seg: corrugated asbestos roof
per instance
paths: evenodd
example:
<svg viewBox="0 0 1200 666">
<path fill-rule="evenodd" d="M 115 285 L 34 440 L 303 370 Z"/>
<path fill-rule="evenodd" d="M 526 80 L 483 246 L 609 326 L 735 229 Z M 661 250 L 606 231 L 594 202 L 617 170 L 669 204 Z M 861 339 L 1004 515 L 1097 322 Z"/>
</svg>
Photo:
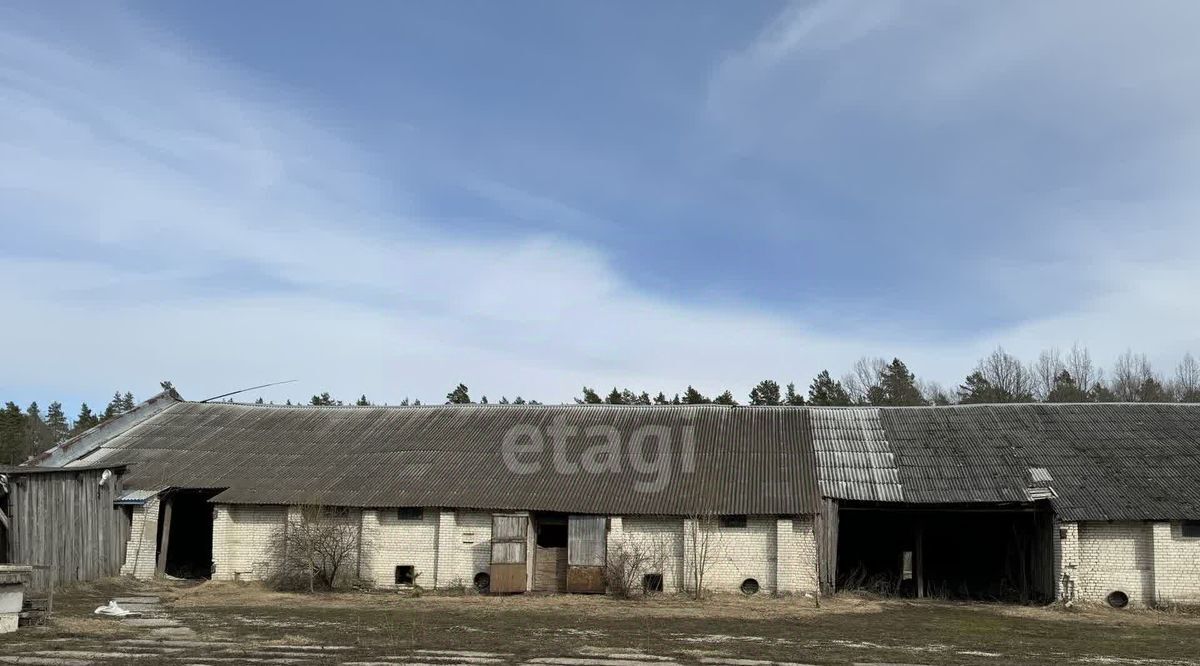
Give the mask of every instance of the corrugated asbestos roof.
<svg viewBox="0 0 1200 666">
<path fill-rule="evenodd" d="M 350 506 L 431 506 L 617 514 L 815 514 L 819 497 L 805 413 L 791 408 L 733 408 L 713 405 L 660 407 L 576 405 L 550 406 L 464 405 L 409 407 L 290 407 L 211 403 L 178 402 L 105 442 L 71 465 L 130 463 L 124 486 L 141 489 L 166 487 L 225 488 L 214 500 L 227 503 L 320 504 Z M 545 445 L 540 454 L 527 451 L 514 457 L 517 463 L 536 463 L 536 469 L 506 465 L 502 445 L 507 435 L 540 432 Z M 608 432 L 621 448 L 614 460 L 603 455 Z M 579 427 L 576 436 L 555 437 L 560 427 Z M 560 442 L 557 465 L 554 442 Z"/>
<path fill-rule="evenodd" d="M 1021 503 L 1051 487 L 1055 495 L 1052 505 L 1062 520 L 1200 519 L 1200 405 L 1122 404 L 1037 404 L 863 409 L 855 408 L 811 408 L 821 487 L 825 496 L 851 500 L 900 501 L 921 504 L 981 503 Z M 894 466 L 902 497 L 886 496 L 880 480 L 892 478 Z M 823 452 L 847 450 L 853 453 L 829 455 Z M 847 432 L 856 426 L 862 433 Z"/>
<path fill-rule="evenodd" d="M 799 514 L 816 512 L 819 495 L 847 500 L 920 504 L 1026 503 L 1045 496 L 1063 520 L 1200 519 L 1200 404 L 1041 404 L 890 408 L 559 405 L 555 406 L 461 405 L 414 407 L 293 407 L 185 402 L 160 396 L 124 430 L 84 436 L 39 457 L 49 463 L 69 459 L 72 467 L 130 464 L 124 487 L 143 490 L 173 487 L 226 489 L 215 498 L 221 502 L 281 504 L 312 503 L 352 506 L 433 506 L 613 514 Z M 537 469 L 520 470 L 505 464 L 502 442 L 522 427 L 542 434 L 543 452 L 519 454 L 515 462 L 537 462 Z M 617 463 L 607 462 L 601 447 L 610 429 L 621 445 Z M 655 431 L 669 443 L 668 462 L 659 470 Z M 630 440 L 645 435 L 647 456 L 631 455 Z M 555 438 L 559 425 L 579 427 L 580 435 Z M 554 440 L 561 440 L 558 468 L 554 456 Z M 581 469 L 587 459 L 602 472 Z"/>
</svg>

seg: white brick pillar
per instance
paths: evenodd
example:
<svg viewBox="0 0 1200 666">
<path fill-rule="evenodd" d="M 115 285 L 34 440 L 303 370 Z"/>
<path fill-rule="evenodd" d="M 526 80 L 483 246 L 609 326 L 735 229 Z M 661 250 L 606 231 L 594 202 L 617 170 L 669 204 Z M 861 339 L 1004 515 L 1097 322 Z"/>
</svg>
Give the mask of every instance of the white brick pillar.
<svg viewBox="0 0 1200 666">
<path fill-rule="evenodd" d="M 376 557 L 382 548 L 384 544 L 380 543 L 380 525 L 379 510 L 364 509 L 361 516 L 362 526 L 361 539 L 362 561 L 359 565 L 360 577 L 376 586 L 380 584 L 376 574 Z"/>
<path fill-rule="evenodd" d="M 129 541 L 126 545 L 126 555 L 125 562 L 121 569 L 121 574 L 141 579 L 152 579 L 156 571 L 157 555 L 157 538 L 160 504 L 157 496 L 147 500 L 144 505 L 132 507 L 132 517 Z"/>
<path fill-rule="evenodd" d="M 1079 531 L 1078 522 L 1059 523 L 1059 532 L 1056 536 L 1056 550 L 1059 559 L 1057 568 L 1055 586 L 1058 599 L 1062 601 L 1070 601 L 1076 597 L 1079 583 L 1079 570 L 1080 554 Z"/>
<path fill-rule="evenodd" d="M 231 572 L 226 571 L 228 560 L 228 555 L 232 553 L 233 547 L 232 538 L 232 520 L 231 516 L 232 506 L 214 505 L 213 511 L 212 564 L 211 576 L 213 580 L 230 580 Z"/>
<path fill-rule="evenodd" d="M 1154 522 L 1151 527 L 1151 555 L 1152 563 L 1151 567 L 1152 583 L 1151 591 L 1153 596 L 1150 600 L 1152 604 L 1160 606 L 1168 605 L 1171 601 L 1171 593 L 1167 590 L 1172 572 L 1171 553 L 1172 537 L 1171 524 L 1167 522 Z"/>
<path fill-rule="evenodd" d="M 457 534 L 456 514 L 454 510 L 443 509 L 438 512 L 438 519 L 435 533 L 434 572 L 433 588 L 445 587 L 451 582 L 452 572 L 459 570 L 455 558 L 459 549 L 456 548 Z"/>
<path fill-rule="evenodd" d="M 680 587 L 683 591 L 692 591 L 695 587 L 695 557 L 696 547 L 695 540 L 698 521 L 693 518 L 684 518 L 683 523 L 682 579 Z"/>
<path fill-rule="evenodd" d="M 798 578 L 799 571 L 798 552 L 793 541 L 793 522 L 791 518 L 781 517 L 776 520 L 775 531 L 775 594 L 795 591 L 795 582 Z"/>
</svg>

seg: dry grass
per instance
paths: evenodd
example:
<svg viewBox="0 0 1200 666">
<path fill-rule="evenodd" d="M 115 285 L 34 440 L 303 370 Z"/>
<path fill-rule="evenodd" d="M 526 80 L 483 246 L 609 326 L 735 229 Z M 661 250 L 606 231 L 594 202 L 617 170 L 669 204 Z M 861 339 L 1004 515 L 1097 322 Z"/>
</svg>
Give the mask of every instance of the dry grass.
<svg viewBox="0 0 1200 666">
<path fill-rule="evenodd" d="M 140 633 L 137 628 L 124 625 L 112 618 L 95 617 L 81 617 L 68 615 L 56 614 L 49 625 L 58 635 L 77 636 L 95 638 L 120 638 L 136 636 Z"/>
</svg>

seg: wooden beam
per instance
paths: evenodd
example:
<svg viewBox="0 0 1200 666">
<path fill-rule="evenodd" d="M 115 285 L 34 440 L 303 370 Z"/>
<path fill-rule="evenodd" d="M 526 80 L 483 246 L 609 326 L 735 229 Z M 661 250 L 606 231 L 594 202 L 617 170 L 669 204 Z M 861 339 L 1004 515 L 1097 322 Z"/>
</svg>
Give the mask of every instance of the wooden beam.
<svg viewBox="0 0 1200 666">
<path fill-rule="evenodd" d="M 173 504 L 173 500 L 169 497 L 164 500 L 161 538 L 158 555 L 156 570 L 156 575 L 161 576 L 165 574 L 165 569 L 167 561 Z"/>
<path fill-rule="evenodd" d="M 918 598 L 923 598 L 925 595 L 923 571 L 923 526 L 919 521 L 916 527 L 914 561 L 915 576 L 917 595 Z"/>
</svg>

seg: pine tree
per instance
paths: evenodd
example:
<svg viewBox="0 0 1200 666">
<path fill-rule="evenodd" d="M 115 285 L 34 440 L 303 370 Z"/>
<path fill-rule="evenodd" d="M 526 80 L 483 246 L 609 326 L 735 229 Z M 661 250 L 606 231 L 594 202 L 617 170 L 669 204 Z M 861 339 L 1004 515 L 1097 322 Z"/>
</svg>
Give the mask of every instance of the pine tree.
<svg viewBox="0 0 1200 666">
<path fill-rule="evenodd" d="M 828 370 L 823 370 L 811 383 L 809 389 L 809 404 L 823 406 L 847 406 L 851 404 L 851 398 L 841 382 L 833 379 Z"/>
<path fill-rule="evenodd" d="M 671 400 L 670 404 L 674 405 L 678 405 L 683 404 L 679 394 L 677 392 Z"/>
<path fill-rule="evenodd" d="M 25 425 L 26 429 L 26 445 L 29 455 L 45 450 L 55 443 L 52 432 L 42 417 L 38 404 L 35 400 L 29 406 L 26 411 Z"/>
<path fill-rule="evenodd" d="M 1094 383 L 1088 394 L 1088 399 L 1093 402 L 1102 403 L 1117 402 L 1117 396 L 1105 384 L 1098 381 Z"/>
<path fill-rule="evenodd" d="M 264 397 L 258 396 L 254 402 L 254 404 L 258 405 L 262 405 L 266 403 L 265 402 L 263 398 Z"/>
<path fill-rule="evenodd" d="M 582 398 L 575 399 L 577 404 L 600 404 L 605 401 L 592 389 L 586 386 L 582 387 Z"/>
<path fill-rule="evenodd" d="M 1087 392 L 1079 386 L 1068 370 L 1064 369 L 1056 374 L 1053 380 L 1053 387 L 1046 397 L 1046 402 L 1054 403 L 1081 402 L 1087 401 Z"/>
<path fill-rule="evenodd" d="M 84 432 L 94 427 L 99 424 L 100 420 L 92 411 L 86 403 L 81 403 L 80 411 L 76 419 L 70 434 L 75 435 Z"/>
<path fill-rule="evenodd" d="M 15 465 L 24 461 L 28 456 L 28 436 L 26 424 L 26 416 L 16 403 L 10 401 L 5 404 L 4 409 L 0 411 L 0 462 L 10 465 Z"/>
<path fill-rule="evenodd" d="M 636 404 L 644 405 L 648 405 L 652 404 L 651 398 L 647 392 L 643 391 L 642 393 L 637 396 Z"/>
<path fill-rule="evenodd" d="M 371 404 L 365 395 L 366 394 L 362 394 L 355 404 L 358 406 L 370 406 Z"/>
<path fill-rule="evenodd" d="M 786 388 L 783 404 L 791 406 L 800 406 L 804 404 L 804 397 L 796 391 L 795 383 L 789 383 Z"/>
<path fill-rule="evenodd" d="M 712 402 L 711 400 L 689 385 L 683 395 L 682 404 L 708 404 Z"/>
<path fill-rule="evenodd" d="M 661 390 L 653 399 L 653 403 L 657 405 L 663 405 L 670 404 L 669 400 Z"/>
<path fill-rule="evenodd" d="M 136 405 L 133 394 L 128 391 L 122 396 L 121 406 L 123 412 L 131 411 Z"/>
<path fill-rule="evenodd" d="M 626 404 L 625 397 L 620 390 L 619 391 L 615 386 L 610 393 L 605 398 L 604 402 L 608 404 Z"/>
<path fill-rule="evenodd" d="M 958 390 L 960 404 L 983 404 L 1003 401 L 997 399 L 996 390 L 980 371 L 975 371 L 966 377 L 965 382 Z"/>
<path fill-rule="evenodd" d="M 47 410 L 46 419 L 46 424 L 49 429 L 53 443 L 58 443 L 64 440 L 69 434 L 70 427 L 60 402 L 55 401 L 50 404 Z"/>
<path fill-rule="evenodd" d="M 482 395 L 480 399 L 480 404 L 484 404 L 484 405 L 488 404 L 488 400 L 486 395 Z"/>
<path fill-rule="evenodd" d="M 123 408 L 124 404 L 123 396 L 121 395 L 120 391 L 116 391 L 104 411 L 101 420 L 107 420 L 116 416 L 125 411 Z"/>
<path fill-rule="evenodd" d="M 506 405 L 510 404 L 509 401 L 506 396 L 502 396 L 498 404 Z"/>
<path fill-rule="evenodd" d="M 514 398 L 512 405 L 524 405 L 528 402 L 519 395 Z M 537 404 L 536 401 L 532 404 Z"/>
<path fill-rule="evenodd" d="M 446 395 L 447 404 L 471 404 L 468 387 L 464 384 L 460 383 L 454 389 Z"/>
<path fill-rule="evenodd" d="M 317 406 L 331 406 L 335 404 L 335 400 L 331 397 L 330 393 L 326 391 L 318 395 L 313 395 L 310 399 L 310 405 Z"/>
<path fill-rule="evenodd" d="M 1138 402 L 1170 402 L 1171 398 L 1170 394 L 1160 381 L 1153 377 L 1146 377 L 1137 389 L 1136 398 Z"/>
<path fill-rule="evenodd" d="M 889 406 L 909 406 L 926 404 L 924 399 L 916 383 L 915 376 L 900 359 L 896 358 L 883 370 L 880 379 L 880 387 L 882 391 L 882 404 Z"/>
<path fill-rule="evenodd" d="M 734 396 L 730 390 L 725 390 L 725 391 L 712 400 L 714 404 L 729 405 L 736 405 L 738 404 Z"/>
<path fill-rule="evenodd" d="M 780 405 L 780 388 L 777 382 L 766 378 L 753 388 L 749 395 L 749 403 L 752 405 Z"/>
</svg>

